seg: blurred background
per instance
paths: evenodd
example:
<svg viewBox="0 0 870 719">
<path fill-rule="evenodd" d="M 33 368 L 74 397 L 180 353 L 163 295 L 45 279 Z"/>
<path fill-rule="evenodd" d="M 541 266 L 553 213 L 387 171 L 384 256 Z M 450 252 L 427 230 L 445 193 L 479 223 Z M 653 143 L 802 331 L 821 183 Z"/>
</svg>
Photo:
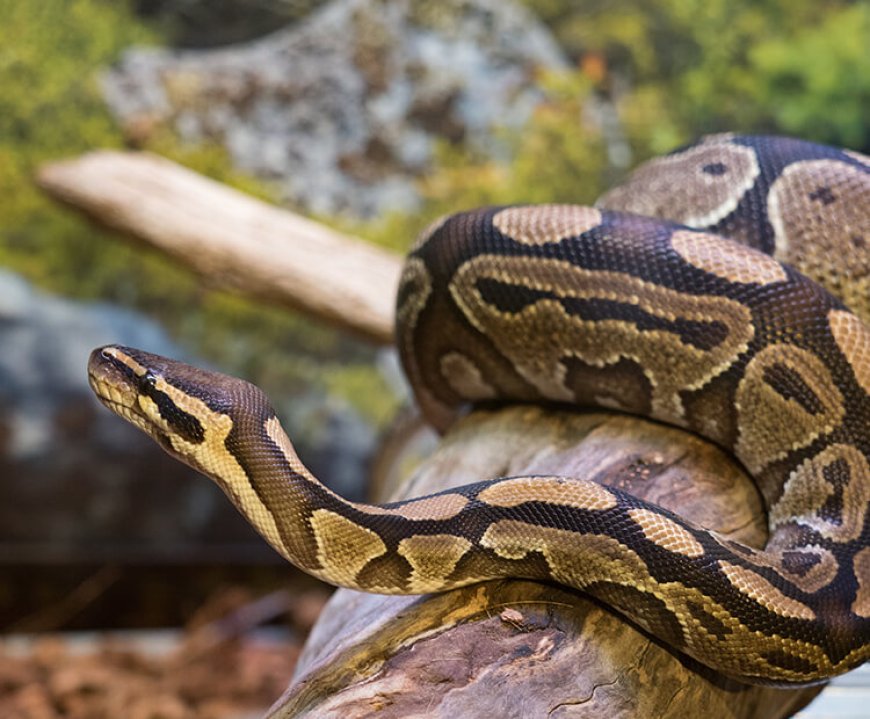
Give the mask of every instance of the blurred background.
<svg viewBox="0 0 870 719">
<path fill-rule="evenodd" d="M 254 381 L 271 396 L 305 462 L 341 494 L 362 499 L 382 438 L 406 398 L 393 355 L 300 315 L 212 290 L 186 270 L 50 201 L 33 182 L 43 164 L 104 148 L 149 150 L 224 183 L 399 253 L 439 214 L 488 203 L 563 201 L 589 203 L 638 163 L 710 132 L 780 133 L 870 153 L 870 9 L 867 2 L 791 0 L 336 0 L 0 0 L 0 629 L 7 635 L 0 657 L 0 717 L 102 716 L 183 717 L 238 717 L 268 705 L 288 681 L 300 642 L 329 591 L 286 565 L 236 515 L 217 488 L 166 457 L 146 439 L 99 407 L 86 387 L 85 362 L 91 347 L 117 341 L 213 367 Z M 134 644 L 89 640 L 91 630 L 137 630 Z M 214 693 L 221 666 L 235 677 L 219 700 Z M 263 622 L 281 630 L 241 641 Z M 239 675 L 240 651 L 250 671 Z M 152 630 L 182 627 L 180 634 Z"/>
</svg>

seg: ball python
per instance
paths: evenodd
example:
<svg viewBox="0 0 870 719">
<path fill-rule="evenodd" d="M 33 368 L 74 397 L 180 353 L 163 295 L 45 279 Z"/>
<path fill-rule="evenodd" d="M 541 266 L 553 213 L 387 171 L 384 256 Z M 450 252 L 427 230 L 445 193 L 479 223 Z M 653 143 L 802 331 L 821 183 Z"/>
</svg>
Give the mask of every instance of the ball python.
<svg viewBox="0 0 870 719">
<path fill-rule="evenodd" d="M 436 427 L 446 428 L 463 406 L 481 402 L 553 402 L 624 410 L 692 430 L 731 451 L 754 478 L 767 505 L 771 538 L 763 549 L 743 546 L 623 491 L 581 477 L 525 476 L 492 479 L 426 496 L 380 505 L 348 502 L 328 489 L 303 466 L 263 392 L 247 382 L 115 344 L 94 350 L 88 367 L 91 386 L 105 405 L 153 437 L 167 452 L 212 478 L 267 541 L 295 566 L 332 584 L 375 593 L 419 594 L 505 577 L 553 580 L 596 596 L 675 649 L 726 675 L 750 683 L 797 685 L 819 682 L 855 667 L 870 658 L 870 343 L 868 273 L 870 164 L 856 153 L 785 138 L 717 135 L 645 164 L 594 207 L 563 205 L 488 207 L 444 217 L 425 230 L 408 255 L 397 293 L 396 343 L 421 409 Z M 828 283 L 830 293 L 806 275 Z"/>
</svg>

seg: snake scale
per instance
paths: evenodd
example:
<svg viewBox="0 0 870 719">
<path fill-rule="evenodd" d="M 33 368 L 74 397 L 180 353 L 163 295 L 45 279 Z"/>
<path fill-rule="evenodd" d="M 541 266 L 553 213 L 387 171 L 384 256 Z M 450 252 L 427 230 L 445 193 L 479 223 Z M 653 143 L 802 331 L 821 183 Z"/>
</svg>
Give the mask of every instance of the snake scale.
<svg viewBox="0 0 870 719">
<path fill-rule="evenodd" d="M 438 428 L 446 429 L 461 407 L 478 402 L 555 402 L 623 410 L 687 428 L 731 450 L 756 481 L 768 509 L 770 537 L 764 550 L 737 544 L 618 489 L 581 478 L 530 476 L 500 478 L 387 505 L 352 504 L 327 489 L 302 465 L 263 393 L 251 384 L 140 351 L 113 345 L 93 351 L 89 367 L 91 385 L 105 405 L 155 438 L 168 452 L 214 479 L 258 531 L 290 562 L 327 582 L 370 592 L 409 594 L 435 592 L 500 577 L 554 580 L 597 596 L 678 651 L 743 682 L 794 685 L 815 683 L 858 666 L 870 657 L 870 326 L 870 165 L 866 156 L 787 138 L 716 135 L 642 166 L 594 207 L 563 205 L 489 207 L 445 217 L 423 233 L 407 259 L 398 294 L 396 339 L 404 366 L 424 415 Z"/>
</svg>

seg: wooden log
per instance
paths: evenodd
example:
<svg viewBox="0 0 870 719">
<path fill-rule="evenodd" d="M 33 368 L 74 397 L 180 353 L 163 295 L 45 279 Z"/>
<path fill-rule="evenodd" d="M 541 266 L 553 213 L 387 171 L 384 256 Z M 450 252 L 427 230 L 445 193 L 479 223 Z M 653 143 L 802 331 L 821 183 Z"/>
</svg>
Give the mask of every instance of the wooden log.
<svg viewBox="0 0 870 719">
<path fill-rule="evenodd" d="M 394 304 L 402 262 L 399 256 L 252 197 L 204 177 L 166 159 L 147 153 L 103 151 L 42 167 L 37 176 L 38 185 L 52 197 L 78 209 L 96 221 L 147 243 L 205 277 L 210 284 L 306 312 L 381 345 L 392 343 Z"/>
<path fill-rule="evenodd" d="M 551 717 L 627 719 L 695 717 L 743 719 L 774 719 L 790 716 L 817 695 L 819 687 L 791 690 L 744 685 L 725 678 L 671 650 L 579 591 L 530 581 L 504 580 L 421 597 L 387 597 L 339 589 L 330 601 L 309 638 L 290 688 L 273 708 L 270 718 L 436 717 L 473 719 Z M 643 420 L 613 414 L 554 411 L 533 407 L 514 407 L 496 411 L 477 411 L 460 422 L 400 494 L 416 496 L 489 477 L 528 473 L 558 474 L 594 478 L 671 509 L 733 539 L 761 546 L 766 536 L 765 514 L 755 485 L 724 452 L 691 434 Z"/>
</svg>

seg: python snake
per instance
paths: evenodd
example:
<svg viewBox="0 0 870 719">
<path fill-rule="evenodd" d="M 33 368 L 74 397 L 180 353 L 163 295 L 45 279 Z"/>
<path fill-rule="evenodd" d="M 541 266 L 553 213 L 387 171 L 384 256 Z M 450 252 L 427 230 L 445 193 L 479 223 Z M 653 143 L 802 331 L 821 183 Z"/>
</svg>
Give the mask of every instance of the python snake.
<svg viewBox="0 0 870 719">
<path fill-rule="evenodd" d="M 763 550 L 740 545 L 622 491 L 581 478 L 530 476 L 500 478 L 387 505 L 352 504 L 327 489 L 302 465 L 263 393 L 251 384 L 140 351 L 111 345 L 94 351 L 89 364 L 90 384 L 105 405 L 156 439 L 169 453 L 211 477 L 277 551 L 298 567 L 330 583 L 370 592 L 408 594 L 436 592 L 494 578 L 513 577 L 554 580 L 597 596 L 679 651 L 744 682 L 792 685 L 814 683 L 858 666 L 870 657 L 870 326 L 870 164 L 856 153 L 784 138 L 718 135 L 645 165 L 593 207 L 562 205 L 484 208 L 443 218 L 423 233 L 407 259 L 398 294 L 396 338 L 405 369 L 424 414 L 442 430 L 469 402 L 554 402 L 619 409 L 687 428 L 731 450 L 755 479 L 768 509 L 770 538 Z M 830 294 L 804 274 L 827 283 Z"/>
</svg>

